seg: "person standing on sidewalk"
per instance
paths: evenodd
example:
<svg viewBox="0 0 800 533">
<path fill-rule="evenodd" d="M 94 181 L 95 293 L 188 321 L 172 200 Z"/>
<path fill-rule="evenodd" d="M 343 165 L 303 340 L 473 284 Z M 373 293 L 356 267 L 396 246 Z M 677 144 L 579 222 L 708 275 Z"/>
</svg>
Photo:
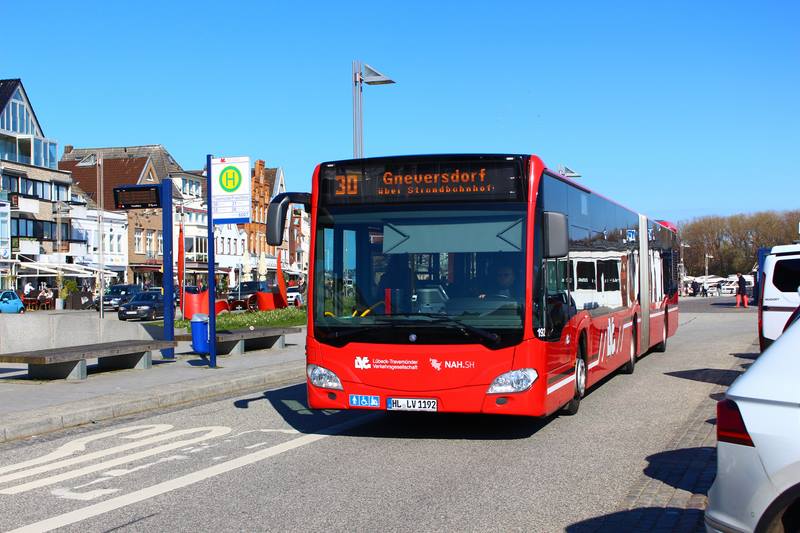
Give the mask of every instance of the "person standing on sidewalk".
<svg viewBox="0 0 800 533">
<path fill-rule="evenodd" d="M 746 281 L 743 277 L 741 273 L 737 273 L 738 278 L 737 282 L 736 303 L 737 309 L 743 302 L 743 307 L 747 308 L 748 306 L 747 288 Z"/>
</svg>

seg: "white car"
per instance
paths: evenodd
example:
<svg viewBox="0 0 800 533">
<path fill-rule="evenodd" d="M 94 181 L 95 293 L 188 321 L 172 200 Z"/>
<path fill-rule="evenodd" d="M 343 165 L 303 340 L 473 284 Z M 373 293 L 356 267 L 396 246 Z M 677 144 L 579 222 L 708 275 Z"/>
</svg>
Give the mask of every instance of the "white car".
<svg viewBox="0 0 800 533">
<path fill-rule="evenodd" d="M 800 244 L 774 246 L 769 255 L 765 257 L 763 271 L 760 275 L 761 290 L 758 304 L 759 316 L 759 343 L 762 351 L 780 336 L 789 317 L 800 304 Z"/>
<path fill-rule="evenodd" d="M 303 305 L 303 298 L 301 293 L 298 287 L 287 287 L 287 303 L 290 305 L 296 305 L 298 306 Z M 300 302 L 296 302 L 297 299 Z"/>
<path fill-rule="evenodd" d="M 800 358 L 797 351 L 800 346 L 800 320 L 789 327 L 728 390 L 725 397 L 717 406 L 717 476 L 709 492 L 705 521 L 707 532 L 800 532 L 800 388 L 797 383 L 800 372 Z"/>
</svg>

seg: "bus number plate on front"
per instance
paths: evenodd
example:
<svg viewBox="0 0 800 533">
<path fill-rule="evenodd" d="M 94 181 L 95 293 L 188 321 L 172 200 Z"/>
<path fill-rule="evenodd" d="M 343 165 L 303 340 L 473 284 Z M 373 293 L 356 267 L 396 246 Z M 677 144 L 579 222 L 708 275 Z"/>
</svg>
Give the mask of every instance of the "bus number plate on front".
<svg viewBox="0 0 800 533">
<path fill-rule="evenodd" d="M 434 412 L 438 410 L 438 401 L 434 399 L 396 398 L 387 398 L 387 410 L 410 411 L 432 411 Z"/>
</svg>

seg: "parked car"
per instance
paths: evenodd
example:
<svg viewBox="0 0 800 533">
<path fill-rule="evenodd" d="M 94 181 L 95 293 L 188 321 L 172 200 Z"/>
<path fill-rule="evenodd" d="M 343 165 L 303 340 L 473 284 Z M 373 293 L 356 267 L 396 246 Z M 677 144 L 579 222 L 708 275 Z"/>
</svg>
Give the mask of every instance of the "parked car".
<svg viewBox="0 0 800 533">
<path fill-rule="evenodd" d="M 762 351 L 766 348 L 780 336 L 787 321 L 796 308 L 800 305 L 800 294 L 798 290 L 800 286 L 800 244 L 774 246 L 769 254 L 765 258 L 763 270 L 760 274 L 760 288 L 758 307 L 758 319 L 759 343 Z"/>
<path fill-rule="evenodd" d="M 10 313 L 21 314 L 25 312 L 25 307 L 20 297 L 13 291 L 4 291 L 0 293 L 0 313 Z"/>
<path fill-rule="evenodd" d="M 299 287 L 287 287 L 287 304 L 292 305 L 300 306 L 304 303 L 302 294 L 300 291 Z"/>
<path fill-rule="evenodd" d="M 243 309 L 247 307 L 246 303 L 250 297 L 256 294 L 256 292 L 270 292 L 272 290 L 267 281 L 251 281 L 247 282 L 241 282 L 239 286 L 234 287 L 229 290 L 227 298 L 232 310 Z"/>
<path fill-rule="evenodd" d="M 767 532 L 800 531 L 800 423 L 800 389 L 797 385 L 797 377 L 800 373 L 800 360 L 797 356 L 797 347 L 800 343 L 800 322 L 795 322 L 778 340 L 767 349 L 745 373 L 737 379 L 717 406 L 717 476 L 709 492 L 705 521 L 708 532 L 741 532 L 762 531 Z"/>
<path fill-rule="evenodd" d="M 127 303 L 135 295 L 144 291 L 139 285 L 112 285 L 102 297 L 102 304 L 104 309 L 118 310 L 120 305 Z"/>
<path fill-rule="evenodd" d="M 154 320 L 157 318 L 163 318 L 165 301 L 161 291 L 146 291 L 135 294 L 130 301 L 119 306 L 118 317 L 121 320 L 139 319 L 144 320 Z"/>
</svg>

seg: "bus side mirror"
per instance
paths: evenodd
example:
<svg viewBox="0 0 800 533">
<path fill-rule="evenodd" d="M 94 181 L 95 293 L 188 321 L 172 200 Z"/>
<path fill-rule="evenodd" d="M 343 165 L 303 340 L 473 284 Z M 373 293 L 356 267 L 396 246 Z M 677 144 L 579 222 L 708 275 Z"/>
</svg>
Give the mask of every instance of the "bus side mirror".
<svg viewBox="0 0 800 533">
<path fill-rule="evenodd" d="M 306 211 L 310 212 L 311 198 L 311 194 L 290 192 L 291 193 L 282 193 L 274 197 L 269 204 L 267 214 L 266 233 L 267 243 L 272 246 L 280 246 L 283 241 L 283 235 L 286 224 L 286 220 L 289 207 L 292 204 L 303 204 Z"/>
<path fill-rule="evenodd" d="M 569 247 L 567 217 L 565 214 L 557 212 L 543 212 L 543 219 L 544 253 L 544 259 L 564 257 L 568 255 Z"/>
</svg>

